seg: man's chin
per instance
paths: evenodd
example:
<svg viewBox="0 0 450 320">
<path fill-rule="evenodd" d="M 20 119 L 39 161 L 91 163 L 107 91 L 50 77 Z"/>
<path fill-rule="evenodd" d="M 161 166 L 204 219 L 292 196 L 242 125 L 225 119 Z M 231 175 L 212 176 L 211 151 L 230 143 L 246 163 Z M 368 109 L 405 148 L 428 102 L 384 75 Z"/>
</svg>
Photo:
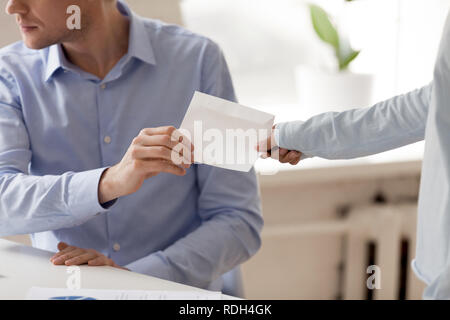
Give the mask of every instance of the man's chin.
<svg viewBox="0 0 450 320">
<path fill-rule="evenodd" d="M 23 40 L 24 44 L 30 49 L 37 50 L 43 49 L 52 45 L 54 43 L 47 41 L 43 41 L 38 39 L 34 39 L 26 38 L 24 36 Z"/>
</svg>

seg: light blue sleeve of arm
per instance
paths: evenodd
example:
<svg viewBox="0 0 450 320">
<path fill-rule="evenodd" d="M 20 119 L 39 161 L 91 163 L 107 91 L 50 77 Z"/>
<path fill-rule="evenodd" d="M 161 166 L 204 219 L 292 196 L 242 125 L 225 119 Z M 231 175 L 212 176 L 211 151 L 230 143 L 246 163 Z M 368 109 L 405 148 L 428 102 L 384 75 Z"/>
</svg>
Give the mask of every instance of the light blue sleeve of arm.
<svg viewBox="0 0 450 320">
<path fill-rule="evenodd" d="M 308 157 L 319 157 L 329 159 L 348 159 L 371 155 L 407 145 L 424 139 L 427 118 L 433 84 L 379 103 L 371 107 L 351 110 L 338 113 L 330 112 L 317 115 L 306 121 L 298 121 L 281 123 L 276 126 L 275 138 L 278 145 L 283 148 L 300 151 Z"/>
<path fill-rule="evenodd" d="M 203 165 L 196 165 L 198 183 L 200 190 L 200 195 L 198 200 L 199 214 L 203 222 L 197 229 L 164 250 L 157 252 L 125 266 L 130 270 L 173 281 L 198 287 L 205 288 L 219 277 L 245 261 L 255 254 L 261 245 L 260 233 L 263 225 L 258 185 L 254 169 L 248 173 L 236 172 Z M 204 69 L 205 85 L 202 91 L 206 93 L 230 100 L 236 100 L 230 75 L 224 58 L 219 49 L 214 45 L 209 47 L 208 62 Z"/>
<path fill-rule="evenodd" d="M 109 208 L 101 206 L 98 200 L 98 185 L 101 175 L 106 168 L 76 173 L 69 172 L 59 176 L 31 176 L 21 173 L 6 173 L 0 174 L 0 227 L 0 236 L 33 233 L 72 227 L 80 225 L 92 218 L 98 213 L 106 212 Z"/>
<path fill-rule="evenodd" d="M 39 232 L 70 227 L 81 224 L 96 214 L 108 210 L 99 204 L 98 197 L 98 186 L 101 175 L 106 168 L 78 173 L 69 172 L 59 176 L 28 176 L 28 166 L 31 159 L 31 152 L 28 134 L 24 122 L 18 96 L 14 95 L 14 90 L 10 81 L 0 75 L 0 229 L 0 236 L 4 236 Z"/>
</svg>

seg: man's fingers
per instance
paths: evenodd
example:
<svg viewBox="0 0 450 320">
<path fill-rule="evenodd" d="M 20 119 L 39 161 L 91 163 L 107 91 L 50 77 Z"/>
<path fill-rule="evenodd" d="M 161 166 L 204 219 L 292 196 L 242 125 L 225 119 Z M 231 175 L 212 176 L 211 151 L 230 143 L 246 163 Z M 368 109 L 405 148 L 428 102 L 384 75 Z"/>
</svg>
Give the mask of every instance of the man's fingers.
<svg viewBox="0 0 450 320">
<path fill-rule="evenodd" d="M 85 250 L 78 248 L 77 248 L 73 250 L 58 257 L 57 257 L 51 261 L 56 265 L 58 265 L 65 264 L 66 261 L 71 259 L 77 256 L 81 255 L 85 253 Z"/>
<path fill-rule="evenodd" d="M 149 128 L 145 128 L 141 130 L 140 134 L 147 135 L 167 135 L 171 136 L 174 131 L 176 131 L 176 128 L 172 126 L 162 126 L 164 127 Z"/>
<path fill-rule="evenodd" d="M 139 135 L 135 137 L 132 144 L 133 148 L 132 152 L 135 159 L 142 159 L 149 158 L 170 160 L 177 165 L 181 165 L 187 168 L 194 162 L 194 147 L 187 137 L 183 135 L 173 127 L 162 127 L 158 128 L 153 128 L 143 129 Z"/>
<path fill-rule="evenodd" d="M 302 154 L 302 153 L 295 151 L 294 152 L 290 152 L 289 156 L 288 154 L 290 161 L 288 162 L 292 165 L 296 165 L 300 162 Z"/>
<path fill-rule="evenodd" d="M 191 164 L 193 159 L 193 154 L 187 154 L 188 150 L 185 147 L 178 150 L 177 146 L 174 150 L 172 150 L 164 146 L 153 146 L 147 147 L 135 146 L 133 150 L 133 159 L 161 159 L 174 162 L 176 165 L 187 164 Z"/>
<path fill-rule="evenodd" d="M 286 163 L 290 163 L 295 161 L 301 157 L 297 151 L 288 151 L 283 158 L 285 162 Z"/>
<path fill-rule="evenodd" d="M 193 151 L 194 148 L 192 144 L 189 139 L 173 126 L 166 126 L 168 127 L 148 128 L 142 129 L 138 137 L 141 136 L 143 137 L 148 136 L 168 136 L 172 140 L 183 144 L 187 147 Z M 163 138 L 166 139 L 168 138 Z"/>
<path fill-rule="evenodd" d="M 174 148 L 180 144 L 184 146 L 188 150 L 194 151 L 194 147 L 191 143 L 187 138 L 181 137 L 177 139 L 174 137 L 167 135 L 140 135 L 135 138 L 134 142 L 139 145 L 146 146 L 164 146 L 170 149 Z"/>
<path fill-rule="evenodd" d="M 280 156 L 278 160 L 280 161 L 278 162 L 285 163 L 289 163 L 289 158 L 286 154 L 285 156 Z"/>
<path fill-rule="evenodd" d="M 89 260 L 95 259 L 98 255 L 92 252 L 86 252 L 82 254 L 72 258 L 65 261 L 65 265 L 78 265 L 87 264 Z"/>
<path fill-rule="evenodd" d="M 180 176 L 184 176 L 186 173 L 185 169 L 173 164 L 172 162 L 165 160 L 141 160 L 136 163 L 137 169 L 145 173 L 149 176 L 153 176 L 158 173 L 163 172 L 169 173 Z"/>
<path fill-rule="evenodd" d="M 297 156 L 298 152 L 284 149 L 280 149 L 278 156 L 279 156 L 278 160 L 282 163 L 289 163 L 297 159 Z M 277 156 L 276 154 L 275 157 Z M 273 155 L 272 157 L 274 157 Z"/>
<path fill-rule="evenodd" d="M 265 159 L 269 157 L 273 157 L 272 158 L 277 160 L 282 163 L 290 163 L 291 165 L 295 165 L 299 163 L 302 155 L 302 153 L 298 151 L 293 150 L 289 150 L 282 148 L 278 149 L 278 150 L 263 154 L 261 157 Z"/>
<path fill-rule="evenodd" d="M 281 157 L 285 157 L 290 151 L 284 148 L 280 148 L 279 151 L 280 158 Z"/>
<path fill-rule="evenodd" d="M 69 246 L 65 248 L 54 255 L 52 256 L 50 260 L 53 261 L 63 255 L 67 253 L 77 249 L 78 248 L 73 246 Z"/>
<path fill-rule="evenodd" d="M 179 130 L 175 130 L 172 134 L 172 140 L 177 141 L 188 148 L 188 151 L 189 149 L 192 153 L 194 150 L 194 146 L 187 136 L 183 135 Z"/>
<path fill-rule="evenodd" d="M 160 171 L 172 174 L 179 176 L 183 176 L 186 174 L 186 170 L 185 169 L 166 161 L 160 161 Z"/>
<path fill-rule="evenodd" d="M 84 250 L 74 247 L 74 249 L 63 254 L 53 259 L 53 263 L 58 264 L 62 262 L 63 263 L 67 260 L 84 253 Z"/>
<path fill-rule="evenodd" d="M 102 256 L 99 256 L 95 258 L 88 261 L 88 265 L 91 266 L 102 266 L 109 265 L 107 260 L 106 257 Z"/>
</svg>

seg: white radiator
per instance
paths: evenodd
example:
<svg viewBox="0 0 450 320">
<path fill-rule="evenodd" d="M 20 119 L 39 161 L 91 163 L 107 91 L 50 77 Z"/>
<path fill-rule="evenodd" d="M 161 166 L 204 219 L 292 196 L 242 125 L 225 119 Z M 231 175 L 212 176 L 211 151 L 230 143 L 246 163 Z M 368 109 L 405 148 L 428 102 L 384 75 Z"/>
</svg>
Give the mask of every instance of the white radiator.
<svg viewBox="0 0 450 320">
<path fill-rule="evenodd" d="M 345 218 L 339 220 L 310 223 L 294 226 L 267 227 L 263 232 L 264 237 L 323 235 L 341 235 L 343 240 L 341 283 L 341 298 L 346 299 L 376 299 L 420 299 L 422 295 L 424 284 L 416 278 L 410 266 L 411 260 L 415 257 L 417 204 L 412 204 L 384 205 L 375 205 L 355 208 L 349 211 Z M 367 272 L 369 255 L 371 246 L 375 253 L 373 257 L 373 264 L 379 267 L 381 272 L 381 288 L 369 291 L 366 283 L 371 274 Z M 407 264 L 404 268 L 405 259 Z"/>
</svg>

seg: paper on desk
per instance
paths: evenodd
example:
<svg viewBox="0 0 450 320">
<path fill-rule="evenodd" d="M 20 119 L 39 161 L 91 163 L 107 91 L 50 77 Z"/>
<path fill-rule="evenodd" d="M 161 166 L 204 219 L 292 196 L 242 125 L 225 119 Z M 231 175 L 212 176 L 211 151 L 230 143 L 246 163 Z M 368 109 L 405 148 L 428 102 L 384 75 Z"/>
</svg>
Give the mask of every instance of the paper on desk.
<svg viewBox="0 0 450 320">
<path fill-rule="evenodd" d="M 51 288 L 33 287 L 28 291 L 26 299 L 29 300 L 222 300 L 222 296 L 221 292 L 201 291 L 158 291 L 126 290 L 111 290 L 89 289 L 83 289 L 75 290 L 60 288 Z"/>
<path fill-rule="evenodd" d="M 233 170 L 247 172 L 251 170 L 259 155 L 255 148 L 259 141 L 263 141 L 270 135 L 274 121 L 274 116 L 245 106 L 199 92 L 195 92 L 188 110 L 180 127 L 181 132 L 189 137 L 195 148 L 194 153 L 195 162 Z"/>
</svg>

